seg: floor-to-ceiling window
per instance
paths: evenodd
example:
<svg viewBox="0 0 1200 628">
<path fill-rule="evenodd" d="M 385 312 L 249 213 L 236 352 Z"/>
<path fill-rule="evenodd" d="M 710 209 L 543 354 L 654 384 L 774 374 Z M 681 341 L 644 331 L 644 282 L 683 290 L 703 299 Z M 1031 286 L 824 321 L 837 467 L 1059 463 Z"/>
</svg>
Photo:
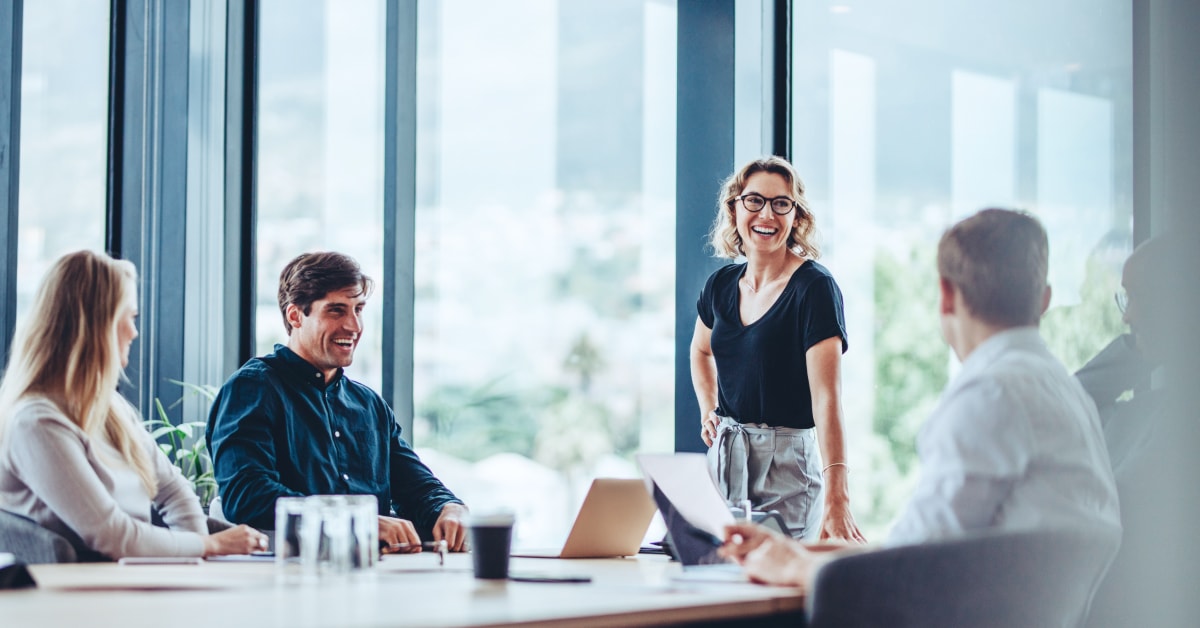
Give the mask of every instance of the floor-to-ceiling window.
<svg viewBox="0 0 1200 628">
<path fill-rule="evenodd" d="M 564 2 L 535 0 L 520 2 L 420 2 L 417 84 L 397 87 L 415 91 L 418 105 L 413 382 L 414 428 L 408 436 L 437 474 L 474 508 L 511 507 L 519 514 L 518 541 L 563 536 L 591 477 L 636 475 L 633 452 L 670 450 L 672 444 L 675 132 L 675 4 L 666 0 Z M 286 339 L 275 298 L 279 270 L 299 252 L 330 248 L 352 254 L 382 286 L 384 240 L 383 213 L 384 2 L 264 1 L 259 8 L 255 337 L 257 354 Z M 348 374 L 380 391 L 382 382 L 381 297 L 368 305 L 366 334 Z"/>
<path fill-rule="evenodd" d="M 670 448 L 671 292 L 674 279 L 675 5 L 669 0 L 421 1 L 418 84 L 419 117 L 414 440 L 457 490 L 481 505 L 508 500 L 485 481 L 499 477 L 492 464 L 511 464 L 546 482 L 550 504 L 567 518 L 586 478 L 599 473 L 629 473 L 631 451 Z M 829 264 L 846 290 L 851 341 L 844 381 L 854 467 L 855 509 L 871 530 L 882 531 L 916 470 L 912 439 L 954 366 L 940 340 L 933 305 L 933 248 L 943 227 L 983 205 L 1013 205 L 1034 211 L 1050 228 L 1054 302 L 1042 326 L 1052 348 L 1073 369 L 1122 327 L 1112 300 L 1117 271 L 1130 243 L 1131 165 L 1131 2 L 969 4 L 849 2 L 794 2 L 793 156 L 810 189 Z M 281 265 L 301 251 L 332 247 L 350 253 L 382 281 L 383 0 L 263 0 L 260 10 L 256 352 L 284 338 L 274 290 Z M 109 11 L 105 0 L 24 1 L 17 309 L 23 312 L 48 263 L 66 250 L 104 247 Z M 380 388 L 382 301 L 376 298 L 351 376 Z"/>
<path fill-rule="evenodd" d="M 951 4 L 925 1 L 897 3 L 870 0 L 829 3 L 794 2 L 794 157 L 807 185 L 827 253 L 825 260 L 844 288 L 851 349 L 846 358 L 845 393 L 851 462 L 858 471 L 851 477 L 855 512 L 873 538 L 881 537 L 916 474 L 915 433 L 956 366 L 941 338 L 936 311 L 935 245 L 943 230 L 954 221 L 987 206 L 1017 207 L 1036 214 L 1049 231 L 1053 301 L 1041 327 L 1050 347 L 1071 370 L 1077 368 L 1123 328 L 1114 300 L 1121 264 L 1131 245 L 1132 165 L 1132 32 L 1130 3 L 1115 0 Z"/>
<path fill-rule="evenodd" d="M 285 264 L 300 253 L 323 250 L 339 251 L 355 258 L 379 287 L 383 279 L 383 194 L 384 4 L 382 0 L 265 0 L 260 4 L 258 113 L 256 285 L 255 332 L 258 356 L 271 351 L 274 343 L 286 343 L 287 337 L 277 302 L 278 277 Z M 363 335 L 348 375 L 379 391 L 382 380 L 382 302 L 377 293 L 366 308 Z"/>
<path fill-rule="evenodd" d="M 84 248 L 104 250 L 106 209 L 109 4 L 106 0 L 46 0 L 24 3 L 21 97 L 21 119 L 17 304 L 18 320 L 31 304 L 35 291 L 49 267 L 61 254 Z"/>
<path fill-rule="evenodd" d="M 675 94 L 675 4 L 662 0 L 420 2 L 418 38 L 418 123 L 414 365 L 415 443 L 436 472 L 477 509 L 505 506 L 516 510 L 518 543 L 561 540 L 592 476 L 636 476 L 635 451 L 670 451 L 673 437 Z"/>
</svg>

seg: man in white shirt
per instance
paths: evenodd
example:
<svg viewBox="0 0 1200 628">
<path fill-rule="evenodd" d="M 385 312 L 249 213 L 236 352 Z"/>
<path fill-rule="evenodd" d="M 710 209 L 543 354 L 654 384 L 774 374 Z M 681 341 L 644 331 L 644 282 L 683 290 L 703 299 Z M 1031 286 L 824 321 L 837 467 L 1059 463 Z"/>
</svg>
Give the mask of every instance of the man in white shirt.
<svg viewBox="0 0 1200 628">
<path fill-rule="evenodd" d="M 1036 327 L 1051 298 L 1047 283 L 1048 245 L 1045 231 L 1032 215 L 990 208 L 958 223 L 944 234 L 938 247 L 939 307 L 943 335 L 964 367 L 948 388 L 917 438 L 922 470 L 914 495 L 894 525 L 888 544 L 921 543 L 983 530 L 1090 529 L 1113 541 L 1109 552 L 1115 553 L 1121 532 L 1116 490 L 1095 405 L 1073 376 L 1048 351 Z M 757 526 L 742 524 L 729 527 L 723 552 L 741 563 L 754 580 L 804 587 L 826 555 Z"/>
</svg>

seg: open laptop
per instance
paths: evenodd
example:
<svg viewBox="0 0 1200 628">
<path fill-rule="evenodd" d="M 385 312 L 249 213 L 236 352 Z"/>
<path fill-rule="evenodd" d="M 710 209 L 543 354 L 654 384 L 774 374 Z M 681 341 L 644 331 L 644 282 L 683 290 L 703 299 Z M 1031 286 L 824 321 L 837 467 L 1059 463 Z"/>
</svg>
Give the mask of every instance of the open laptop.
<svg viewBox="0 0 1200 628">
<path fill-rule="evenodd" d="M 723 543 L 724 526 L 734 522 L 733 514 L 718 492 L 708 472 L 705 457 L 701 454 L 643 454 L 636 457 L 643 472 L 646 485 L 663 517 L 668 532 L 672 553 L 682 564 L 685 580 L 749 581 L 740 565 L 720 556 L 717 550 Z"/>
<path fill-rule="evenodd" d="M 565 558 L 605 558 L 638 555 L 642 540 L 648 529 L 656 509 L 643 480 L 599 478 L 594 480 L 587 493 L 564 545 L 560 549 L 538 550 L 514 550 L 511 556 L 520 557 Z"/>
</svg>

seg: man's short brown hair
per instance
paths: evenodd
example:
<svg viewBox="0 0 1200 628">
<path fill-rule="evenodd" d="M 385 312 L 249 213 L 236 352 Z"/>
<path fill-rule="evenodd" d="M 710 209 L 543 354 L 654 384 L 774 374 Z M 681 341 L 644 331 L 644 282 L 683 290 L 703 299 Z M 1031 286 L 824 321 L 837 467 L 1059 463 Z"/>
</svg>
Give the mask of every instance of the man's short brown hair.
<svg viewBox="0 0 1200 628">
<path fill-rule="evenodd" d="M 288 305 L 294 304 L 306 315 L 310 315 L 313 302 L 324 298 L 331 292 L 353 287 L 359 287 L 358 296 L 369 297 L 373 287 L 373 280 L 365 275 L 356 261 L 347 255 L 334 252 L 303 253 L 288 263 L 280 274 L 278 300 L 285 327 L 290 336 L 291 330 L 286 313 Z"/>
<path fill-rule="evenodd" d="M 959 290 L 971 314 L 989 324 L 1010 327 L 1036 325 L 1043 311 L 1043 297 L 1047 283 L 1048 261 L 1048 239 L 1045 230 L 1036 218 L 1025 212 L 1000 209 L 985 209 L 953 226 L 943 234 L 938 246 L 938 273 Z"/>
</svg>

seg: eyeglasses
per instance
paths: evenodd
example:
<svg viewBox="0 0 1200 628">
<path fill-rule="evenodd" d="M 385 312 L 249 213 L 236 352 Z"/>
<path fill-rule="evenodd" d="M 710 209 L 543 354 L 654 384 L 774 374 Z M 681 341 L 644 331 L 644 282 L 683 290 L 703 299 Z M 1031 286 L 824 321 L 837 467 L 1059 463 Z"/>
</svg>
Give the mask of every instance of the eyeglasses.
<svg viewBox="0 0 1200 628">
<path fill-rule="evenodd" d="M 768 199 L 756 193 L 751 193 L 736 197 L 736 200 L 740 200 L 747 211 L 754 213 L 761 211 L 767 203 L 770 203 L 772 212 L 777 215 L 786 215 L 792 211 L 797 205 L 795 201 L 789 197 L 785 196 L 781 196 Z"/>
<path fill-rule="evenodd" d="M 1123 315 L 1125 314 L 1128 307 L 1129 298 L 1127 292 L 1123 290 L 1119 290 L 1114 295 L 1114 299 L 1119 312 Z"/>
</svg>

